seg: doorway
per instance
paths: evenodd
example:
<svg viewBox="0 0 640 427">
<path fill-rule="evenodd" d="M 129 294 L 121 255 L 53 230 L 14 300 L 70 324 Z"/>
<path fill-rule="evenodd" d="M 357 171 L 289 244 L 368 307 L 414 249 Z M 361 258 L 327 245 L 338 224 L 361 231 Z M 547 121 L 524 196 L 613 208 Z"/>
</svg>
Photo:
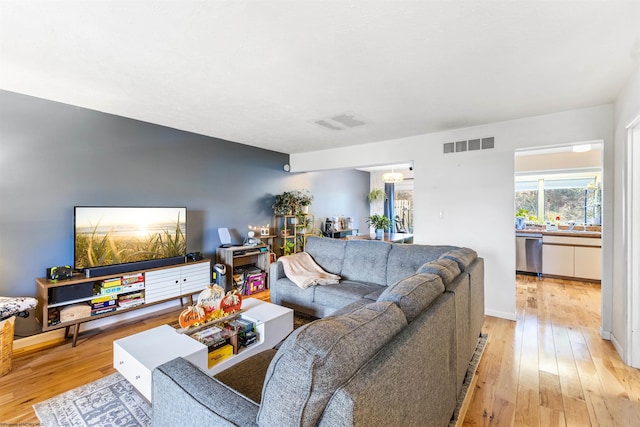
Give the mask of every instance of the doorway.
<svg viewBox="0 0 640 427">
<path fill-rule="evenodd" d="M 385 199 L 372 202 L 370 208 L 370 215 L 377 214 L 384 215 L 392 219 L 392 232 L 397 233 L 413 233 L 414 203 L 414 186 L 413 162 L 394 164 L 375 166 L 358 169 L 370 172 L 370 190 L 382 190 L 386 193 Z"/>
<path fill-rule="evenodd" d="M 602 278 L 602 184 L 603 168 L 602 151 L 603 145 L 601 141 L 528 149 L 515 152 L 515 185 L 514 208 L 516 231 L 516 266 L 516 272 L 566 280 L 570 283 L 574 280 L 601 282 Z M 539 241 L 539 263 L 529 263 L 527 259 L 536 254 L 524 253 L 521 240 L 532 240 L 535 236 Z M 521 268 L 530 264 L 540 266 L 536 271 Z"/>
</svg>

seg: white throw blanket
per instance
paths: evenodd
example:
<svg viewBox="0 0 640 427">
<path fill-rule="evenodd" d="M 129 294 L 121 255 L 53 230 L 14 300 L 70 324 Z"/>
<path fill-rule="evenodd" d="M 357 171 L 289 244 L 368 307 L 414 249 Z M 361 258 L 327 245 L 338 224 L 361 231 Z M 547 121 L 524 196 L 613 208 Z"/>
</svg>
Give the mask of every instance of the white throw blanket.
<svg viewBox="0 0 640 427">
<path fill-rule="evenodd" d="M 279 258 L 283 265 L 286 276 L 300 288 L 305 289 L 313 285 L 320 285 L 337 284 L 341 278 L 340 276 L 326 272 L 319 266 L 315 262 L 307 252 L 301 252 L 295 254 Z"/>
</svg>

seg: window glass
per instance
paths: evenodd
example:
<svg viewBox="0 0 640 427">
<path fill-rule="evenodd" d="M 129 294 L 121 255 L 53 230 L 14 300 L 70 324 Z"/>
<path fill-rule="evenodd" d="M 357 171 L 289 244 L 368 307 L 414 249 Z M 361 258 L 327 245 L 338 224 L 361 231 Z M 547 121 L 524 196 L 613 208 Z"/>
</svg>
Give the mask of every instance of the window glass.
<svg viewBox="0 0 640 427">
<path fill-rule="evenodd" d="M 538 185 L 537 181 L 525 181 L 516 183 L 516 213 L 521 210 L 529 211 L 525 220 L 535 222 L 538 216 Z"/>
<path fill-rule="evenodd" d="M 394 196 L 395 223 L 397 232 L 406 232 L 413 233 L 413 189 L 403 189 L 401 190 L 396 190 Z"/>
<path fill-rule="evenodd" d="M 571 221 L 581 224 L 590 224 L 597 225 L 601 224 L 601 194 L 598 174 L 587 176 L 583 174 L 579 176 L 566 174 L 549 177 L 541 177 L 537 179 L 527 178 L 517 179 L 515 183 L 515 205 L 516 213 L 521 209 L 529 212 L 527 222 L 540 223 L 547 221 L 555 222 L 558 216 L 561 224 L 566 224 Z"/>
</svg>

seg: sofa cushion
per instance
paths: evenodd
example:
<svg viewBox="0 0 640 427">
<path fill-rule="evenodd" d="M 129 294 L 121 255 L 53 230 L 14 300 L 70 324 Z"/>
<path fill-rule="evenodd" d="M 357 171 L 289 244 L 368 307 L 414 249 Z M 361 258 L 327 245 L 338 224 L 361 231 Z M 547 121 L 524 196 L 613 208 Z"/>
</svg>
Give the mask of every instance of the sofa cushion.
<svg viewBox="0 0 640 427">
<path fill-rule="evenodd" d="M 445 288 L 443 283 L 439 276 L 432 274 L 424 273 L 426 274 L 416 274 L 403 279 L 388 287 L 380 296 L 378 301 L 387 301 L 394 302 L 403 312 L 408 322 L 412 321 L 424 310 L 439 296 L 444 292 Z"/>
<path fill-rule="evenodd" d="M 386 276 L 388 256 L 392 246 L 392 243 L 372 240 L 349 240 L 346 246 L 342 271 L 340 274 L 345 280 L 373 283 L 380 285 L 387 285 Z"/>
<path fill-rule="evenodd" d="M 382 286 L 346 280 L 334 285 L 320 286 L 316 287 L 313 299 L 314 303 L 332 307 L 339 308 L 351 302 L 365 298 L 369 294 L 383 287 Z M 369 303 L 377 300 L 368 300 Z"/>
<path fill-rule="evenodd" d="M 458 264 L 460 270 L 463 271 L 477 259 L 477 252 L 469 248 L 462 248 L 454 249 L 442 254 L 441 259 L 450 259 L 454 261 Z"/>
<path fill-rule="evenodd" d="M 315 426 L 332 394 L 343 384 L 374 354 L 408 324 L 402 312 L 393 302 L 374 302 L 343 316 L 323 318 L 315 321 L 294 331 L 284 342 L 273 359 L 268 369 L 263 390 L 261 405 L 257 418 L 258 425 L 265 426 L 285 425 L 308 426 Z"/>
<path fill-rule="evenodd" d="M 390 285 L 415 273 L 426 262 L 435 260 L 445 253 L 457 247 L 453 246 L 439 246 L 412 244 L 394 244 L 388 256 L 386 285 Z"/>
<path fill-rule="evenodd" d="M 326 238 L 322 238 L 317 236 L 310 236 L 306 239 L 305 250 L 323 270 L 333 274 L 340 274 L 343 267 L 345 249 L 347 242 L 346 240 Z"/>
<path fill-rule="evenodd" d="M 428 262 L 423 265 L 418 269 L 418 273 L 429 273 L 438 275 L 442 281 L 445 286 L 452 282 L 461 272 L 456 262 L 450 259 L 439 259 L 434 261 Z"/>
</svg>

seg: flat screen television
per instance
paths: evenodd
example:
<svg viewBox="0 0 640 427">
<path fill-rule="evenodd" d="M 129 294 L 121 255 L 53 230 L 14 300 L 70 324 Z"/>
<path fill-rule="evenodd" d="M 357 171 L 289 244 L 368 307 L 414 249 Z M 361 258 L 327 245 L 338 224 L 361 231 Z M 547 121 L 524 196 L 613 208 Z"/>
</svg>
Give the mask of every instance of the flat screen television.
<svg viewBox="0 0 640 427">
<path fill-rule="evenodd" d="M 111 266 L 122 266 L 127 265 L 131 268 L 115 268 L 112 272 L 134 271 L 138 265 L 142 269 L 174 263 L 170 262 L 154 265 L 154 261 L 167 260 L 184 260 L 186 253 L 186 207 L 117 207 L 75 206 L 74 211 L 74 267 L 79 270 L 85 270 L 89 278 L 89 269 Z M 147 267 L 139 264 L 152 263 Z M 105 275 L 112 271 L 105 270 Z"/>
</svg>

